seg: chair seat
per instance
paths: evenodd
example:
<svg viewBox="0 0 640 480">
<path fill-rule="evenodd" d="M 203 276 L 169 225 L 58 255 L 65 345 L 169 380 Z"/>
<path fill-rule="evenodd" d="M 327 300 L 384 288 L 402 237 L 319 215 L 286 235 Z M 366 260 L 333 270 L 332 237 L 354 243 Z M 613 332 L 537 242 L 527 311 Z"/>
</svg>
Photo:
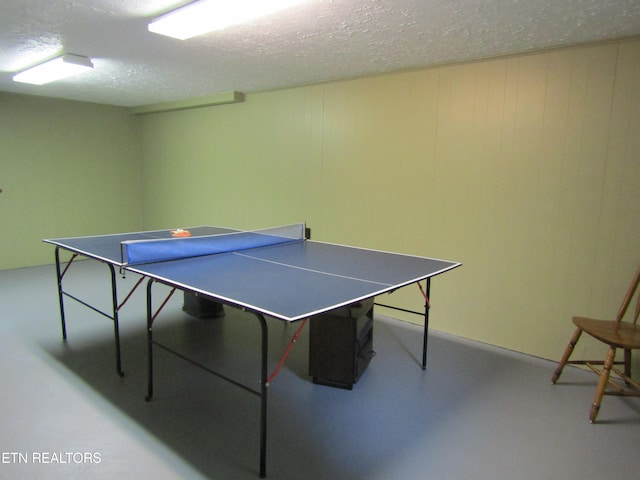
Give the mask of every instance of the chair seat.
<svg viewBox="0 0 640 480">
<path fill-rule="evenodd" d="M 617 348 L 630 349 L 636 349 L 640 348 L 640 327 L 625 321 L 618 322 L 613 320 L 600 320 L 582 317 L 573 317 L 573 323 L 591 336 L 609 345 Z"/>
</svg>

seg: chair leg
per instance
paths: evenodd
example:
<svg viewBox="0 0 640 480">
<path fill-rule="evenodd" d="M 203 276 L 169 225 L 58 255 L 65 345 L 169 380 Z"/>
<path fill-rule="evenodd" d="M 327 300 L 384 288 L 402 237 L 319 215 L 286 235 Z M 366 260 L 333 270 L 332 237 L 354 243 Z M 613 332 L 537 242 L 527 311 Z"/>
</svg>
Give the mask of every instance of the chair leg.
<svg viewBox="0 0 640 480">
<path fill-rule="evenodd" d="M 571 354 L 582 333 L 582 329 L 578 327 L 573 334 L 555 371 L 552 377 L 551 383 L 554 384 L 556 383 L 562 372 L 564 367 L 568 361 Z"/>
<path fill-rule="evenodd" d="M 601 401 L 604 394 L 615 358 L 616 348 L 614 347 L 610 347 L 605 360 L 600 376 L 593 403 L 590 410 L 589 418 L 591 423 L 594 423 L 599 412 Z"/>
<path fill-rule="evenodd" d="M 631 376 L 631 358 L 632 358 L 630 349 L 625 349 L 624 352 L 624 372 L 625 376 L 630 378 Z M 630 384 L 625 378 L 625 382 L 628 386 Z"/>
</svg>

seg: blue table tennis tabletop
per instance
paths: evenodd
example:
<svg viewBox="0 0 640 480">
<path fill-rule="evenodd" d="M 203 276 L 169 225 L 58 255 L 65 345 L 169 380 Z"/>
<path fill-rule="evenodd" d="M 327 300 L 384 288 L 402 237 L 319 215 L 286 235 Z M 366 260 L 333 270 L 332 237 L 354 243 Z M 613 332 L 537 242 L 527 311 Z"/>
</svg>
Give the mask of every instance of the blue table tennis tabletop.
<svg viewBox="0 0 640 480">
<path fill-rule="evenodd" d="M 131 266 L 126 269 L 181 289 L 196 292 L 238 306 L 286 321 L 296 321 L 388 292 L 450 270 L 461 264 L 455 262 L 306 240 L 220 254 Z"/>
<path fill-rule="evenodd" d="M 122 259 L 122 241 L 172 238 L 171 230 L 153 230 L 141 232 L 49 239 L 43 241 L 65 249 L 185 290 L 196 292 L 241 307 L 287 321 L 295 321 L 382 294 L 434 276 L 458 267 L 460 263 L 430 258 L 306 240 L 242 251 L 129 266 Z M 191 236 L 206 236 L 240 232 L 235 229 L 212 226 L 188 227 Z"/>
</svg>

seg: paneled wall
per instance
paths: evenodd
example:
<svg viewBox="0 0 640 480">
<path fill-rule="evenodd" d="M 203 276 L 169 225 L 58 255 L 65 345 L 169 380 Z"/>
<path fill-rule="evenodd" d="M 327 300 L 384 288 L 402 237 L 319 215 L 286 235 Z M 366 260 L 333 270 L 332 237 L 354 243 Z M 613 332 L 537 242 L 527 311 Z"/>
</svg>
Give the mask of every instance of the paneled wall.
<svg viewBox="0 0 640 480">
<path fill-rule="evenodd" d="M 432 328 L 549 358 L 558 358 L 571 332 L 570 315 L 612 315 L 640 258 L 640 39 L 630 40 L 257 93 L 247 93 L 245 103 L 137 116 L 120 108 L 0 93 L 0 232 L 0 269 L 51 263 L 52 249 L 41 243 L 41 238 L 208 224 L 255 228 L 306 220 L 315 239 L 462 261 L 464 266 L 433 280 Z M 410 287 L 382 300 L 411 308 L 423 308 L 419 290 Z"/>
<path fill-rule="evenodd" d="M 42 238 L 109 233 L 116 231 L 138 230 L 142 222 L 140 170 L 140 152 L 136 118 L 129 116 L 128 109 L 39 97 L 0 93 L 0 189 L 0 270 L 53 263 L 53 248 L 42 243 Z"/>
<path fill-rule="evenodd" d="M 557 358 L 569 337 L 571 314 L 606 315 L 614 312 L 629 278 L 640 261 L 640 41 L 634 40 L 474 62 L 247 95 L 245 103 L 141 116 L 144 215 L 146 228 L 208 224 L 254 228 L 306 220 L 316 239 L 461 261 L 464 266 L 433 281 L 432 327 L 542 357 Z M 421 300 L 418 289 L 402 291 L 383 299 L 419 309 Z"/>
</svg>

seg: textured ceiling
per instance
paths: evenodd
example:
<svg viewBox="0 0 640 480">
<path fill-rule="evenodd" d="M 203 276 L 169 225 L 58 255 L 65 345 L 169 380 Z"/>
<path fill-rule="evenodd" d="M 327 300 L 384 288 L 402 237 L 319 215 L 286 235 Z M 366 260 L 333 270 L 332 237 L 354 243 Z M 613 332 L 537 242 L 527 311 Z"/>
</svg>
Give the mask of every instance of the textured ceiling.
<svg viewBox="0 0 640 480">
<path fill-rule="evenodd" d="M 640 0 L 314 0 L 269 17 L 184 41 L 173 39 L 148 32 L 147 23 L 151 18 L 190 2 L 171 0 L 3 0 L 0 4 L 0 90 L 125 106 L 136 106 L 203 96 L 231 90 L 251 92 L 432 65 L 640 35 Z M 62 53 L 72 53 L 92 57 L 95 69 L 90 73 L 39 87 L 14 82 L 11 77 L 16 71 Z"/>
</svg>

